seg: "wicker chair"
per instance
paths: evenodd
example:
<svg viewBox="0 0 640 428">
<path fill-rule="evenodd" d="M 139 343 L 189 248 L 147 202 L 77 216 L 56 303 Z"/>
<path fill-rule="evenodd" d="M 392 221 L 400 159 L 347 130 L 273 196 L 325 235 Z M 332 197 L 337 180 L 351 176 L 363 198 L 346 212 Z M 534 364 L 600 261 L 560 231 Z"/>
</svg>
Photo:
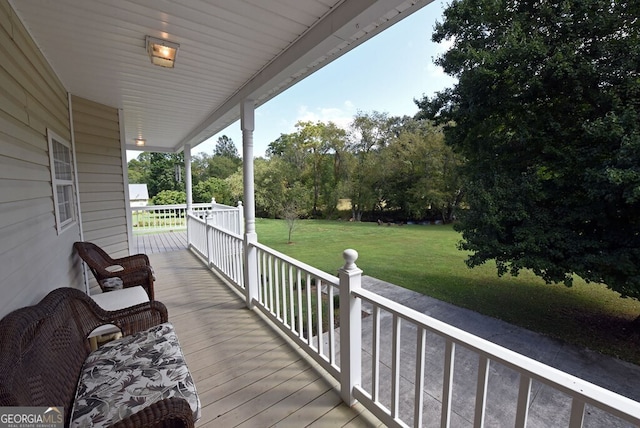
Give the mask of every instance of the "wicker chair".
<svg viewBox="0 0 640 428">
<path fill-rule="evenodd" d="M 90 242 L 74 242 L 74 248 L 82 259 L 87 265 L 95 277 L 98 283 L 103 291 L 111 291 L 107 284 L 111 278 L 119 278 L 122 282 L 122 288 L 137 286 L 142 286 L 146 291 L 151 301 L 154 300 L 154 274 L 149 262 L 149 257 L 145 254 L 140 254 L 114 259 L 98 246 Z"/>
<path fill-rule="evenodd" d="M 106 323 L 117 325 L 126 336 L 167 321 L 168 315 L 166 307 L 160 302 L 154 301 L 112 312 L 104 311 L 89 297 L 78 289 L 60 288 L 51 292 L 39 304 L 14 311 L 0 321 L 0 406 L 39 406 L 64 405 L 65 426 L 69 425 L 78 381 L 84 362 L 91 350 L 86 338 L 93 329 Z M 116 423 L 114 427 L 194 427 L 193 411 L 184 399 L 173 397 L 156 402 Z"/>
</svg>

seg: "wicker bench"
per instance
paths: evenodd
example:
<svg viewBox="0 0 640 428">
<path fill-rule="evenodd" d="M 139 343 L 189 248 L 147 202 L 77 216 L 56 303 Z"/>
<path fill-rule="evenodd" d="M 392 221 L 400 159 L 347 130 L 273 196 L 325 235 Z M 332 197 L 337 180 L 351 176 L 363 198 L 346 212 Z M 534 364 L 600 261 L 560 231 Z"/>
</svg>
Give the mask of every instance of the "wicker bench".
<svg viewBox="0 0 640 428">
<path fill-rule="evenodd" d="M 65 426 L 116 426 L 120 427 L 179 426 L 193 426 L 200 414 L 200 403 L 174 331 L 168 320 L 166 307 L 158 301 L 152 301 L 117 311 L 105 311 L 83 292 L 70 288 L 60 288 L 52 292 L 36 305 L 16 310 L 0 320 L 0 406 L 64 406 Z M 87 337 L 92 330 L 103 324 L 114 324 L 122 330 L 123 338 L 110 342 L 91 353 Z"/>
</svg>

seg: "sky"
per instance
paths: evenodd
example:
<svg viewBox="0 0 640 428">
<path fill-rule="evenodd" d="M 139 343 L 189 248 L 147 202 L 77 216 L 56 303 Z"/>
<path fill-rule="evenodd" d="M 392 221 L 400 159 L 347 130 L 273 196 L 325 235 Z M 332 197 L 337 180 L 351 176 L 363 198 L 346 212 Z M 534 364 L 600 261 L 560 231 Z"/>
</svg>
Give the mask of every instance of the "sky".
<svg viewBox="0 0 640 428">
<path fill-rule="evenodd" d="M 442 13 L 447 0 L 436 0 L 357 47 L 258 108 L 255 112 L 254 157 L 264 156 L 267 146 L 282 134 L 293 133 L 298 121 L 330 121 L 346 129 L 357 112 L 385 112 L 392 116 L 414 115 L 418 110 L 413 99 L 420 99 L 425 95 L 432 95 L 454 84 L 455 80 L 444 73 L 441 68 L 434 65 L 433 59 L 447 50 L 446 43 L 441 45 L 431 42 L 431 35 L 436 21 L 442 21 Z M 202 152 L 212 155 L 217 139 L 224 134 L 231 138 L 242 156 L 242 137 L 239 120 L 219 133 L 192 149 L 192 156 Z"/>
</svg>

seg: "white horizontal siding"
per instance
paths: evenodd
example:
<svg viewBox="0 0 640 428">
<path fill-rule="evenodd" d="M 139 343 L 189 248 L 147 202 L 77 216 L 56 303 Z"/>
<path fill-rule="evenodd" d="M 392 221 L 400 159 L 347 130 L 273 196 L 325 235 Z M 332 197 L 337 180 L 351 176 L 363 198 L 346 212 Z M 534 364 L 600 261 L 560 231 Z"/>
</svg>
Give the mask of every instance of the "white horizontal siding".
<svg viewBox="0 0 640 428">
<path fill-rule="evenodd" d="M 63 286 L 82 288 L 82 279 L 79 261 L 72 253 L 72 243 L 79 238 L 79 224 L 73 226 L 58 235 L 56 228 L 46 132 L 51 129 L 67 140 L 70 134 L 66 91 L 16 16 L 6 0 L 0 0 L 0 78 L 0 213 L 0 317 L 17 308 L 36 303 L 51 290 Z"/>
<path fill-rule="evenodd" d="M 84 194 L 82 199 L 82 203 L 92 202 L 113 201 L 119 201 L 124 200 L 124 189 L 120 191 L 115 191 L 95 193 Z"/>
<path fill-rule="evenodd" d="M 94 242 L 114 258 L 129 255 L 124 190 L 124 181 L 119 126 L 118 110 L 78 97 L 72 97 L 72 105 L 77 162 L 84 240 Z"/>
</svg>

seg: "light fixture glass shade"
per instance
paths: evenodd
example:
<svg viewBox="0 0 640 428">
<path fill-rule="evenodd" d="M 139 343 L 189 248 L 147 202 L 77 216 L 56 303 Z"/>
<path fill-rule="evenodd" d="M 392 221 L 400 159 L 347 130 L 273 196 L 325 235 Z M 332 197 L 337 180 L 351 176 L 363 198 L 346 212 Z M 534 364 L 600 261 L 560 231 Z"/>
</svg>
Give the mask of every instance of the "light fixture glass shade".
<svg viewBox="0 0 640 428">
<path fill-rule="evenodd" d="M 138 138 L 134 140 L 136 141 L 135 142 L 136 146 L 144 146 L 146 144 L 146 140 L 142 138 Z"/>
<path fill-rule="evenodd" d="M 179 44 L 156 38 L 150 36 L 146 36 L 146 48 L 152 63 L 159 66 L 170 68 L 174 67 L 177 51 Z"/>
</svg>

